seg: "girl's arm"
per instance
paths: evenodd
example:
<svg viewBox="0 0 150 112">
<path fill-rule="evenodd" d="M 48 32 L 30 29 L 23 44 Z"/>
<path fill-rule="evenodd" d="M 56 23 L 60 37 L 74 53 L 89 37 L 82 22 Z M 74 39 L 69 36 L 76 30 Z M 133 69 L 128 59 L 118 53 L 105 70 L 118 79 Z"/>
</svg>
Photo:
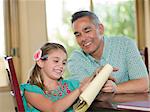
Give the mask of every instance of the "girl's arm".
<svg viewBox="0 0 150 112">
<path fill-rule="evenodd" d="M 26 99 L 29 104 L 30 105 L 36 108 L 41 111 L 52 112 L 62 112 L 64 111 L 71 106 L 78 97 L 82 92 L 88 85 L 90 82 L 92 78 L 88 78 L 90 79 L 86 81 L 86 83 L 80 85 L 80 87 L 76 89 L 69 94 L 63 98 L 59 100 L 58 100 L 55 102 L 53 102 L 49 99 L 40 94 L 35 93 L 31 92 L 29 92 L 25 91 L 25 95 Z"/>
<path fill-rule="evenodd" d="M 25 95 L 26 99 L 29 104 L 30 105 L 36 108 L 41 111 L 46 112 L 62 112 L 64 111 L 72 105 L 73 103 L 78 97 L 81 93 L 81 88 L 77 88 L 77 89 L 73 91 L 69 94 L 63 98 L 59 100 L 58 100 L 55 102 L 53 102 L 49 99 L 40 94 L 35 93 L 31 92 L 29 92 L 25 91 Z"/>
</svg>

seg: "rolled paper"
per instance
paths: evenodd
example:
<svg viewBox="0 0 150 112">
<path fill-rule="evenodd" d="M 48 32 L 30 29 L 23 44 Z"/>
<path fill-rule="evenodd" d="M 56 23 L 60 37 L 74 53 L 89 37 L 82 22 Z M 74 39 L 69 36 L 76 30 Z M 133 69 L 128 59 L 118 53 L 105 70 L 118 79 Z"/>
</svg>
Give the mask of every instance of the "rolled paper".
<svg viewBox="0 0 150 112">
<path fill-rule="evenodd" d="M 90 106 L 91 105 L 95 98 L 98 94 L 107 80 L 108 80 L 109 76 L 112 72 L 113 71 L 113 67 L 109 64 L 106 64 L 95 77 L 90 83 L 87 88 L 83 91 L 79 97 L 79 101 L 74 105 L 74 108 L 75 112 L 85 112 Z"/>
</svg>

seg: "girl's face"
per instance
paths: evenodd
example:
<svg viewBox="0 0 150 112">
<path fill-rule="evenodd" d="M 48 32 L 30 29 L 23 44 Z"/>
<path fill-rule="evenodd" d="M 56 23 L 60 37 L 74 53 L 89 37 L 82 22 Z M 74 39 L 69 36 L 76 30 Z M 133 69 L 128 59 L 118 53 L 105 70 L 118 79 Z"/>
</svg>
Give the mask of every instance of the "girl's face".
<svg viewBox="0 0 150 112">
<path fill-rule="evenodd" d="M 65 66 L 67 61 L 67 55 L 63 50 L 59 49 L 55 50 L 50 51 L 48 58 L 46 61 L 42 61 L 43 65 L 42 63 L 43 67 L 42 65 L 41 70 L 42 71 L 44 80 L 48 78 L 54 80 L 58 80 L 63 74 L 65 70 Z"/>
</svg>

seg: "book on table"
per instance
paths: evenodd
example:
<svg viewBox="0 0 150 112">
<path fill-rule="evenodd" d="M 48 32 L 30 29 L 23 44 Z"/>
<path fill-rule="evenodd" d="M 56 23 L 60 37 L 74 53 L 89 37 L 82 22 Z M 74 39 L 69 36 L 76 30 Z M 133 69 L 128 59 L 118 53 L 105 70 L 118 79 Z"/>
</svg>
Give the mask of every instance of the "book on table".
<svg viewBox="0 0 150 112">
<path fill-rule="evenodd" d="M 136 110 L 145 111 L 150 111 L 150 100 L 145 100 L 147 101 L 135 101 L 129 102 L 119 103 L 117 104 L 117 108 L 122 109 Z"/>
<path fill-rule="evenodd" d="M 105 83 L 108 79 L 109 75 L 112 73 L 113 69 L 113 68 L 110 64 L 106 64 L 99 72 L 90 83 L 87 88 L 83 91 L 79 97 L 79 99 L 76 104 L 73 105 L 74 111 L 77 112 L 85 112 L 90 106 L 98 94 Z"/>
</svg>

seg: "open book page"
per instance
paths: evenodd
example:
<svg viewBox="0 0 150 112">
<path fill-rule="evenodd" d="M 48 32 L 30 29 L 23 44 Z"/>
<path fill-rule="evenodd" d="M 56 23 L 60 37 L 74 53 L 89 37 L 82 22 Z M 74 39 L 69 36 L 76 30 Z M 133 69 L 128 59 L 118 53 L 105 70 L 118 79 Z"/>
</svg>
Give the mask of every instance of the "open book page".
<svg viewBox="0 0 150 112">
<path fill-rule="evenodd" d="M 74 108 L 75 112 L 85 112 L 89 107 L 99 92 L 105 83 L 108 79 L 109 76 L 113 70 L 113 67 L 111 65 L 107 64 L 106 64 L 98 74 L 91 82 L 88 86 L 82 93 L 79 97 L 79 101 L 74 105 Z"/>
<path fill-rule="evenodd" d="M 146 111 L 150 111 L 150 100 L 146 100 L 148 101 L 137 101 L 129 102 L 121 103 L 117 104 L 117 108 L 123 109 L 136 110 Z"/>
</svg>

